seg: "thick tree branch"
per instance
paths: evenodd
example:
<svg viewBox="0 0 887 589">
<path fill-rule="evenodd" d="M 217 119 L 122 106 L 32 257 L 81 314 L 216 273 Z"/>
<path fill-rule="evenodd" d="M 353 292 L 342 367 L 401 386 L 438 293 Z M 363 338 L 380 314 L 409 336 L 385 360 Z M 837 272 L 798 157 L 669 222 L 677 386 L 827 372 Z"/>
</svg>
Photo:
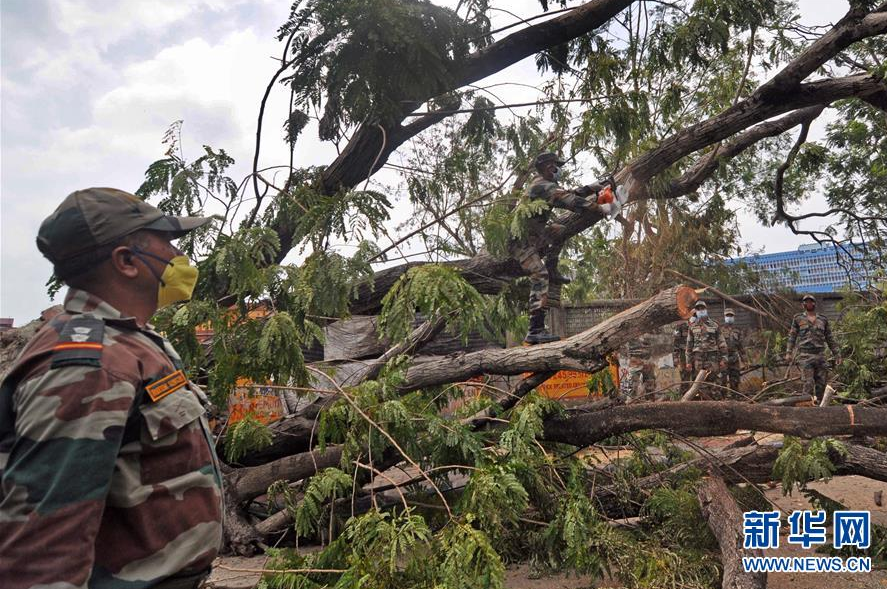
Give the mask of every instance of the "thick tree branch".
<svg viewBox="0 0 887 589">
<path fill-rule="evenodd" d="M 631 162 L 617 174 L 617 180 L 635 187 L 633 198 L 663 197 L 674 198 L 693 192 L 716 170 L 720 162 L 735 156 L 764 138 L 775 136 L 814 117 L 827 105 L 842 98 L 881 99 L 887 101 L 887 83 L 868 74 L 861 74 L 842 78 L 822 80 L 798 86 L 790 96 L 778 102 L 751 104 L 748 99 L 718 115 L 678 133 Z M 514 260 L 496 258 L 485 251 L 470 259 L 447 262 L 464 270 L 466 279 L 483 293 L 497 293 L 509 280 L 526 274 Z M 672 183 L 664 194 L 650 195 L 646 189 L 646 181 L 688 155 L 749 128 L 721 148 L 716 159 L 704 157 Z M 375 289 L 369 283 L 360 287 L 358 298 L 351 310 L 356 313 L 366 313 L 378 309 L 382 298 L 390 285 L 410 267 L 422 263 L 416 262 L 383 270 L 375 275 Z M 594 209 L 581 213 L 566 213 L 555 221 L 564 229 L 549 232 L 545 240 L 552 252 L 558 252 L 570 238 L 584 231 L 606 217 Z M 791 113 L 774 121 L 766 120 L 787 112 Z"/>
<path fill-rule="evenodd" d="M 592 0 L 586 4 L 560 16 L 515 32 L 469 56 L 461 70 L 454 72 L 452 90 L 481 79 L 538 52 L 558 45 L 587 33 L 602 25 L 630 4 L 634 0 Z M 355 186 L 370 173 L 369 164 L 378 152 L 382 154 L 377 165 L 384 164 L 391 152 L 422 129 L 421 125 L 412 124 L 405 126 L 398 125 L 387 128 L 388 140 L 383 151 L 378 131 L 373 124 L 363 125 L 356 131 L 348 145 L 330 166 L 323 172 L 323 185 L 328 194 L 333 194 L 343 187 L 349 188 Z M 404 115 L 433 96 L 402 97 L 409 101 L 405 106 Z"/>
<path fill-rule="evenodd" d="M 817 105 L 795 111 L 777 120 L 761 123 L 738 135 L 732 141 L 721 145 L 715 158 L 702 157 L 682 175 L 671 182 L 666 193 L 660 196 L 664 198 L 674 198 L 692 193 L 715 172 L 722 161 L 731 159 L 763 139 L 777 136 L 800 124 L 808 123 L 820 115 L 824 109 L 825 105 Z"/>
<path fill-rule="evenodd" d="M 571 417 L 545 421 L 544 439 L 579 446 L 590 445 L 612 436 L 644 429 L 661 429 L 688 436 L 710 436 L 731 434 L 741 429 L 787 434 L 806 438 L 831 435 L 887 435 L 887 408 L 875 408 L 847 406 L 823 407 L 775 407 L 728 401 L 699 401 L 690 405 L 683 403 L 642 403 L 622 406 L 608 410 Z"/>
<path fill-rule="evenodd" d="M 722 589 L 765 589 L 767 584 L 767 573 L 744 572 L 742 561 L 743 557 L 762 556 L 761 550 L 744 549 L 742 526 L 742 513 L 722 478 L 712 475 L 703 480 L 697 491 L 697 495 L 702 513 L 719 544 L 722 555 L 723 572 Z"/>
<path fill-rule="evenodd" d="M 328 467 L 336 466 L 341 459 L 342 447 L 329 447 L 322 453 L 316 450 L 297 454 L 279 459 L 260 466 L 236 469 L 225 475 L 226 493 L 234 504 L 253 498 L 266 492 L 269 485 L 278 480 L 289 480 L 296 481 L 310 476 Z"/>
<path fill-rule="evenodd" d="M 867 74 L 841 78 L 824 80 L 800 85 L 782 99 L 771 102 L 748 99 L 716 116 L 680 131 L 626 165 L 616 176 L 617 182 L 624 184 L 629 188 L 632 200 L 663 197 L 674 198 L 695 190 L 717 169 L 718 159 L 706 165 L 705 158 L 697 164 L 701 168 L 688 170 L 692 176 L 682 176 L 662 194 L 650 194 L 646 183 L 654 176 L 685 157 L 751 127 L 751 129 L 726 146 L 721 147 L 720 157 L 724 160 L 729 149 L 733 157 L 759 140 L 778 134 L 780 128 L 788 129 L 807 120 L 815 110 L 842 98 L 887 96 L 887 83 Z M 591 211 L 584 213 L 568 213 L 558 218 L 557 223 L 564 226 L 564 230 L 550 233 L 548 241 L 552 248 L 560 249 L 568 239 L 592 226 L 604 218 L 599 212 Z M 763 123 L 768 119 L 797 109 L 801 109 L 776 121 Z"/>
</svg>

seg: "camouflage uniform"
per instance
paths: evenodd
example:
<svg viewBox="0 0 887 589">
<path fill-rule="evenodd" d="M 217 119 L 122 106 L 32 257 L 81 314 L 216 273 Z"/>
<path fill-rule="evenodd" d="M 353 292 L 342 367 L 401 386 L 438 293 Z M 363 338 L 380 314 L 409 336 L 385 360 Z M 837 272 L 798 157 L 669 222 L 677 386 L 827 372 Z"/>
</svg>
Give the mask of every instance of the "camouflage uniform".
<svg viewBox="0 0 887 589">
<path fill-rule="evenodd" d="M 709 373 L 705 380 L 706 383 L 717 383 L 719 379 L 719 361 L 726 361 L 727 347 L 724 337 L 718 324 L 710 318 L 704 318 L 689 326 L 685 350 L 686 356 L 692 359 L 694 377 L 701 370 L 707 370 Z M 702 385 L 699 390 L 700 396 L 717 399 L 721 398 L 721 391 L 717 387 Z"/>
<path fill-rule="evenodd" d="M 740 328 L 735 325 L 725 323 L 721 328 L 727 348 L 727 359 L 726 370 L 723 371 L 721 377 L 721 385 L 728 386 L 735 391 L 738 391 L 741 377 L 740 362 L 745 360 L 745 351 Z"/>
<path fill-rule="evenodd" d="M 681 321 L 674 330 L 673 335 L 673 348 L 672 357 L 674 366 L 679 368 L 682 384 L 680 389 L 684 390 L 689 387 L 689 382 L 693 380 L 694 374 L 686 369 L 686 365 L 689 361 L 685 351 L 688 331 L 690 325 L 688 321 Z"/>
<path fill-rule="evenodd" d="M 529 299 L 529 313 L 546 309 L 548 305 L 549 281 L 549 271 L 539 252 L 544 246 L 546 225 L 550 219 L 550 210 L 528 218 L 525 237 L 519 240 L 512 240 L 510 244 L 510 253 L 530 276 L 531 287 Z M 573 192 L 559 188 L 557 182 L 547 180 L 541 176 L 537 176 L 531 182 L 527 190 L 528 197 L 532 200 L 544 200 L 553 208 L 562 208 L 578 212 L 586 210 L 590 205 L 589 201 Z M 552 226 L 556 229 L 562 229 L 562 226 Z"/>
<path fill-rule="evenodd" d="M 787 348 L 788 352 L 793 352 L 797 342 L 798 350 L 797 362 L 801 370 L 802 384 L 804 394 L 808 394 L 820 401 L 824 393 L 827 379 L 827 370 L 824 351 L 827 344 L 835 357 L 839 356 L 839 352 L 831 332 L 829 320 L 823 315 L 816 314 L 815 321 L 811 322 L 806 313 L 799 313 L 793 319 L 789 334 Z"/>
<path fill-rule="evenodd" d="M 641 395 L 640 386 L 641 380 L 643 380 L 643 390 L 644 394 L 651 393 L 656 390 L 656 384 L 655 369 L 651 357 L 651 344 L 648 336 L 642 335 L 641 337 L 628 343 L 629 371 L 631 382 L 631 398 L 637 398 Z"/>
<path fill-rule="evenodd" d="M 82 290 L 70 289 L 65 302 L 65 311 L 46 324 L 26 347 L 0 387 L 0 586 L 5 589 L 44 588 L 78 588 L 139 589 L 156 585 L 160 580 L 199 578 L 208 570 L 220 547 L 222 536 L 222 494 L 220 473 L 204 414 L 205 394 L 184 376 L 180 359 L 168 341 L 148 327 L 140 328 L 133 317 L 124 317 L 109 304 Z"/>
</svg>

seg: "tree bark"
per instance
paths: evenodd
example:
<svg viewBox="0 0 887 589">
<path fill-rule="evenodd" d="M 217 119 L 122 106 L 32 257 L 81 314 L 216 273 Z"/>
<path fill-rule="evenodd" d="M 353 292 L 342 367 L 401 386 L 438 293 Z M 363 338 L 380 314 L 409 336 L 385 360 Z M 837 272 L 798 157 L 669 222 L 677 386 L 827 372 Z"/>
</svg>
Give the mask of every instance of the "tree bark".
<svg viewBox="0 0 887 589">
<path fill-rule="evenodd" d="M 722 478 L 715 476 L 706 477 L 698 488 L 697 493 L 702 513 L 721 548 L 723 569 L 722 589 L 766 589 L 767 573 L 745 573 L 741 562 L 744 557 L 762 556 L 761 551 L 743 548 L 742 513 L 729 491 Z"/>
<path fill-rule="evenodd" d="M 646 429 L 660 429 L 687 436 L 712 436 L 732 434 L 741 429 L 779 433 L 807 438 L 832 435 L 865 435 L 880 436 L 887 435 L 887 408 L 851 406 L 819 407 L 779 407 L 756 405 L 732 401 L 699 401 L 692 404 L 665 402 L 625 405 L 608 410 L 565 418 L 552 419 L 545 422 L 544 436 L 546 440 L 581 446 L 590 445 L 615 435 Z"/>
<path fill-rule="evenodd" d="M 887 453 L 856 443 L 847 442 L 843 445 L 848 453 L 844 454 L 831 449 L 828 456 L 836 467 L 836 474 L 854 474 L 887 483 Z"/>
<path fill-rule="evenodd" d="M 660 326 L 688 316 L 696 297 L 694 289 L 682 285 L 663 291 L 650 299 L 618 314 L 582 333 L 558 342 L 537 346 L 487 350 L 421 359 L 408 369 L 406 381 L 401 385 L 404 392 L 428 386 L 463 381 L 480 374 L 520 374 L 526 372 L 537 373 L 519 383 L 512 396 L 505 400 L 502 410 L 509 408 L 528 392 L 549 378 L 559 369 L 576 369 L 592 372 L 607 366 L 606 356 L 629 340 Z M 334 397 L 321 397 L 300 414 L 283 419 L 270 426 L 273 436 L 273 445 L 242 458 L 241 463 L 247 465 L 257 465 L 270 459 L 279 459 L 291 453 L 307 451 L 315 424 L 315 417 Z M 393 349 L 415 349 L 432 337 L 439 325 L 425 323 L 412 333 L 407 343 Z M 366 374 L 370 376 L 380 363 L 370 360 Z M 489 420 L 488 415 L 477 415 L 478 425 Z"/>
<path fill-rule="evenodd" d="M 260 466 L 242 468 L 233 470 L 225 476 L 226 492 L 234 503 L 239 503 L 256 497 L 265 493 L 271 484 L 279 480 L 297 481 L 308 477 L 323 469 L 337 465 L 341 459 L 342 453 L 341 447 L 329 447 L 322 453 L 316 450 L 301 453 L 276 460 Z"/>
</svg>

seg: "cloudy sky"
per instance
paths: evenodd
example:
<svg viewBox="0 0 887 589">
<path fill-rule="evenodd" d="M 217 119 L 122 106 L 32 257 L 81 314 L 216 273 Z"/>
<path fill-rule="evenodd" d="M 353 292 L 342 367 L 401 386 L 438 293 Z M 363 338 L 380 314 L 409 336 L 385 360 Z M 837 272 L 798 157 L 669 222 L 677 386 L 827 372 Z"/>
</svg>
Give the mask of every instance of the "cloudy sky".
<svg viewBox="0 0 887 589">
<path fill-rule="evenodd" d="M 133 192 L 140 184 L 147 165 L 163 156 L 162 135 L 171 122 L 184 119 L 183 140 L 186 159 L 199 156 L 201 143 L 223 148 L 238 161 L 233 178 L 246 176 L 253 151 L 258 104 L 283 48 L 275 39 L 276 30 L 289 14 L 290 0 L 1 0 L 0 5 L 0 241 L 0 316 L 13 317 L 20 326 L 51 304 L 44 287 L 52 267 L 37 251 L 34 240 L 39 223 L 72 191 L 89 186 L 113 186 Z M 284 163 L 288 156 L 278 128 L 286 109 L 286 92 L 277 91 L 269 103 L 262 164 Z M 763 229 L 743 213 L 743 235 L 755 246 L 769 252 L 796 247 L 800 242 L 784 229 Z M 807 24 L 834 22 L 846 11 L 846 2 L 827 0 L 802 0 L 802 13 Z M 297 147 L 298 166 L 327 163 L 335 156 L 334 147 L 306 138 Z M 498 75 L 505 79 L 518 73 L 529 78 L 535 74 L 531 58 Z M 509 2 L 509 10 L 524 15 L 539 13 L 536 0 Z M 527 99 L 526 90 L 505 97 L 515 102 Z M 497 24 L 511 23 L 515 18 L 501 12 Z"/>
</svg>

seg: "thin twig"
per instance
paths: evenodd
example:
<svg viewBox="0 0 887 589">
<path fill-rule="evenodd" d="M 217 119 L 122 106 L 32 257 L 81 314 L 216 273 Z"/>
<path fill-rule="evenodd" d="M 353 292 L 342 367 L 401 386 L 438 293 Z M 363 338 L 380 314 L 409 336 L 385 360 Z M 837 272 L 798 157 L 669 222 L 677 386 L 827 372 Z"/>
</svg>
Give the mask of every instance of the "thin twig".
<svg viewBox="0 0 887 589">
<path fill-rule="evenodd" d="M 363 418 L 380 432 L 398 451 L 407 461 L 419 471 L 436 492 L 446 508 L 451 519 L 453 517 L 452 512 L 445 498 L 439 488 L 421 467 L 409 456 L 392 436 L 361 409 L 357 404 L 338 384 L 334 379 L 325 373 L 310 366 L 305 366 L 311 371 L 321 375 L 332 383 L 346 400 Z"/>
<path fill-rule="evenodd" d="M 299 574 L 311 574 L 342 573 L 347 572 L 347 569 L 329 569 L 311 568 L 289 569 L 260 569 L 231 567 L 226 565 L 218 564 L 213 567 L 232 572 L 254 573 L 263 574 L 284 574 L 288 573 Z"/>
</svg>

